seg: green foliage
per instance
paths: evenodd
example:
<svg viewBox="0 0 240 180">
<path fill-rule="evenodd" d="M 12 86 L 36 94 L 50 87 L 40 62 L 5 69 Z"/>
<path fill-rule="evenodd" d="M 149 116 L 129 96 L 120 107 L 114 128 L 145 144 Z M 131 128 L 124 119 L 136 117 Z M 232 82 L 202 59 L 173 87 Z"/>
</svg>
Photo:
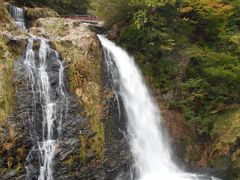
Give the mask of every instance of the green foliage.
<svg viewBox="0 0 240 180">
<path fill-rule="evenodd" d="M 224 52 L 219 53 L 207 48 L 195 48 L 186 49 L 186 54 L 191 57 L 191 59 L 187 68 L 185 77 L 182 81 L 181 85 L 179 86 L 180 92 L 174 104 L 174 106 L 180 109 L 184 113 L 189 124 L 196 127 L 200 134 L 210 134 L 212 127 L 214 121 L 209 117 L 212 113 L 216 113 L 224 107 L 230 104 L 239 102 L 240 86 L 239 82 L 240 74 L 239 67 L 240 63 L 240 59 L 237 57 L 228 53 Z"/>
<path fill-rule="evenodd" d="M 87 12 L 88 2 L 90 1 L 86 0 L 14 0 L 14 3 L 20 6 L 28 6 L 32 7 L 39 6 L 46 6 L 53 9 L 59 13 L 60 14 L 68 14 L 72 15 L 77 14 L 86 14 Z"/>
<path fill-rule="evenodd" d="M 0 125 L 4 124 L 7 118 L 12 112 L 13 107 L 14 103 L 14 98 L 15 92 L 13 86 L 12 80 L 13 76 L 13 63 L 12 59 L 13 59 L 12 55 L 9 50 L 7 46 L 7 44 L 4 38 L 0 37 Z"/>
<path fill-rule="evenodd" d="M 128 14 L 130 14 L 130 8 L 129 4 L 130 0 L 93 0 L 91 3 L 91 12 L 95 15 L 100 17 L 105 21 L 108 26 L 110 26 L 117 22 L 122 21 L 124 18 L 125 20 L 128 18 Z"/>
<path fill-rule="evenodd" d="M 103 8 L 98 9 L 109 17 L 105 19 L 110 22 L 125 21 L 125 26 L 121 31 L 117 41 L 135 56 L 138 63 L 143 70 L 144 74 L 150 82 L 163 93 L 170 91 L 175 92 L 175 97 L 171 107 L 178 108 L 185 115 L 187 122 L 190 126 L 194 126 L 200 135 L 210 135 L 214 121 L 210 118 L 210 114 L 217 111 L 227 105 L 240 102 L 240 37 L 239 30 L 240 26 L 239 9 L 239 0 L 161 0 L 128 0 L 123 6 L 128 12 L 115 19 L 109 12 L 108 9 L 105 13 Z M 107 6 L 114 7 L 117 3 L 113 0 L 105 0 L 109 3 L 103 3 L 102 7 Z M 111 8 L 112 14 L 121 14 L 121 8 Z M 127 13 L 127 18 L 123 15 Z"/>
</svg>

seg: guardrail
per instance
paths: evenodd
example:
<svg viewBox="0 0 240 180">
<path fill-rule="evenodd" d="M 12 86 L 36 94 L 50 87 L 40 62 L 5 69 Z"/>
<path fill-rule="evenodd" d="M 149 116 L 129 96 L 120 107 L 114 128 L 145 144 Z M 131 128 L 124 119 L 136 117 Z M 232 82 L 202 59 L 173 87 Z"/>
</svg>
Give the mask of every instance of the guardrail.
<svg viewBox="0 0 240 180">
<path fill-rule="evenodd" d="M 89 15 L 65 15 L 60 17 L 68 19 L 73 19 L 85 21 L 100 21 L 100 19 L 98 17 Z"/>
</svg>

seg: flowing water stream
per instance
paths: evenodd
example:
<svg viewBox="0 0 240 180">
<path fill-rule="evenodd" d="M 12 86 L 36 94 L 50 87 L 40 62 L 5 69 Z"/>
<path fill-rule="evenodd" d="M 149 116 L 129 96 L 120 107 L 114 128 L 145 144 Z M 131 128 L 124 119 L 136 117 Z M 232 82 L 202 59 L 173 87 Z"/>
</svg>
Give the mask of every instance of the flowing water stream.
<svg viewBox="0 0 240 180">
<path fill-rule="evenodd" d="M 28 172 L 28 179 L 34 179 L 36 175 L 32 175 L 34 171 L 37 171 L 38 177 L 38 180 L 53 180 L 53 161 L 61 134 L 61 128 L 62 120 L 67 104 L 67 99 L 65 95 L 64 76 L 64 68 L 62 63 L 59 58 L 58 53 L 50 47 L 48 40 L 36 36 L 32 36 L 29 38 L 24 60 L 25 69 L 27 70 L 33 97 L 32 109 L 29 115 L 29 123 L 31 127 L 30 134 L 34 145 L 27 158 L 28 164 L 27 162 L 26 168 Z M 10 7 L 10 12 L 14 19 L 18 27 L 22 30 L 26 30 L 24 19 L 24 14 L 23 9 L 13 6 Z M 36 162 L 30 162 L 38 160 L 37 166 L 38 170 L 32 165 Z M 34 43 L 41 45 L 34 49 Z M 40 112 L 40 117 L 36 115 Z M 40 108 L 36 109 L 40 104 Z M 35 157 L 37 154 L 38 158 Z"/>
<path fill-rule="evenodd" d="M 36 106 L 37 102 L 40 102 L 42 110 L 41 122 L 42 130 L 40 134 L 35 132 L 34 139 L 37 139 L 37 143 L 38 145 L 37 150 L 40 155 L 40 166 L 38 180 L 53 180 L 53 171 L 52 173 L 53 160 L 57 146 L 58 142 L 58 138 L 61 133 L 61 124 L 63 113 L 63 109 L 66 105 L 66 99 L 64 91 L 63 74 L 64 68 L 62 63 L 59 59 L 58 55 L 56 51 L 50 48 L 47 40 L 37 37 L 33 37 L 29 39 L 24 63 L 27 69 L 31 82 L 32 89 L 34 100 L 33 104 Z M 50 77 L 49 73 L 51 69 L 49 66 L 54 66 L 58 67 L 57 73 L 57 77 Z M 33 43 L 37 41 L 41 42 L 37 55 L 33 50 Z M 53 87 L 50 81 L 52 81 L 57 78 L 58 87 Z M 31 119 L 31 123 L 36 124 L 37 119 L 33 117 L 29 119 Z"/>
<path fill-rule="evenodd" d="M 14 19 L 17 26 L 22 30 L 26 31 L 25 23 L 24 18 L 24 10 L 21 8 L 19 8 L 15 6 L 10 6 L 10 7 L 9 11 L 11 15 Z"/>
<path fill-rule="evenodd" d="M 134 166 L 137 172 L 135 179 L 142 180 L 181 180 L 204 179 L 213 179 L 213 178 L 200 175 L 183 172 L 172 160 L 167 138 L 163 132 L 163 128 L 161 124 L 162 118 L 158 108 L 151 96 L 144 82 L 144 80 L 140 72 L 134 62 L 134 59 L 127 54 L 128 53 L 108 40 L 104 36 L 98 35 L 104 49 L 105 58 L 107 65 L 111 72 L 114 83 L 118 82 L 119 89 L 119 93 L 123 101 L 128 120 L 128 126 L 127 124 L 129 142 L 135 162 Z"/>
</svg>

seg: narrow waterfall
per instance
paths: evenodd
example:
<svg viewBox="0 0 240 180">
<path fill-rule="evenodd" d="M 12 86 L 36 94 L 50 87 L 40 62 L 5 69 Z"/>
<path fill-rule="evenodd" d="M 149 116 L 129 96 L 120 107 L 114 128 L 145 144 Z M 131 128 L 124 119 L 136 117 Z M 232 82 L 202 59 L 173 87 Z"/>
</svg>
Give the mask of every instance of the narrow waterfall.
<svg viewBox="0 0 240 180">
<path fill-rule="evenodd" d="M 61 123 L 64 111 L 64 107 L 66 107 L 66 99 L 64 91 L 63 74 L 64 68 L 62 63 L 59 59 L 58 55 L 56 51 L 50 48 L 48 44 L 47 40 L 39 38 L 33 37 L 29 39 L 24 62 L 29 75 L 29 77 L 31 80 L 31 84 L 33 95 L 33 103 L 35 108 L 38 101 L 40 102 L 42 110 L 42 115 L 40 120 L 41 122 L 42 130 L 39 134 L 35 131 L 33 139 L 37 139 L 38 149 L 34 149 L 34 151 L 38 151 L 38 154 L 40 154 L 40 158 L 39 173 L 38 180 L 53 180 L 53 160 L 57 146 L 59 138 L 61 134 Z M 36 41 L 40 41 L 40 46 L 39 51 L 36 55 L 33 50 L 33 43 Z M 31 122 L 30 124 L 36 124 L 39 119 L 36 119 L 33 112 L 33 116 L 30 118 Z M 50 69 L 54 69 L 57 68 L 57 74 L 50 75 Z M 53 88 L 53 82 L 50 81 L 57 81 L 57 86 Z"/>
<path fill-rule="evenodd" d="M 26 31 L 25 23 L 24 18 L 24 10 L 21 8 L 19 8 L 15 6 L 10 6 L 10 10 L 9 10 L 11 15 L 15 21 L 16 24 L 21 30 Z"/>
<path fill-rule="evenodd" d="M 47 40 L 34 37 L 29 39 L 29 40 L 26 52 L 26 56 L 24 62 L 31 80 L 31 84 L 34 100 L 34 107 L 36 107 L 37 102 L 40 102 L 42 110 L 41 124 L 42 128 L 41 133 L 38 133 L 36 129 L 33 139 L 37 139 L 38 148 L 33 151 L 37 150 L 40 155 L 40 166 L 38 180 L 53 180 L 53 170 L 52 172 L 53 161 L 59 138 L 61 134 L 61 123 L 63 115 L 63 111 L 67 104 L 66 97 L 64 91 L 63 74 L 64 68 L 62 63 L 59 59 L 58 55 L 56 51 L 50 48 L 48 44 Z M 33 50 L 33 43 L 36 41 L 40 41 L 40 46 L 39 51 L 36 55 Z M 57 77 L 50 77 L 50 68 L 57 68 Z M 36 124 L 37 119 L 34 115 L 29 119 L 32 121 L 31 124 Z M 57 78 L 58 85 L 55 88 L 51 85 L 56 78 Z"/>
<path fill-rule="evenodd" d="M 159 180 L 161 179 L 166 180 L 201 179 L 211 179 L 200 175 L 185 173 L 178 168 L 176 164 L 172 161 L 169 147 L 167 141 L 167 137 L 164 136 L 163 132 L 163 128 L 161 125 L 161 115 L 151 96 L 137 67 L 134 63 L 134 59 L 127 54 L 128 53 L 108 40 L 104 36 L 98 35 L 104 49 L 105 59 L 108 66 L 111 71 L 119 71 L 117 72 L 113 72 L 113 81 L 118 81 L 119 93 L 123 101 L 128 120 L 128 136 L 131 149 L 135 162 L 134 167 L 137 171 L 137 175 L 136 179 L 143 180 Z"/>
<path fill-rule="evenodd" d="M 35 179 L 37 174 L 39 180 L 53 180 L 53 160 L 57 150 L 58 142 L 61 136 L 61 130 L 62 118 L 64 117 L 67 107 L 67 99 L 65 94 L 64 77 L 64 68 L 62 63 L 59 58 L 58 53 L 50 47 L 47 40 L 39 37 L 32 36 L 28 41 L 28 43 L 25 55 L 24 62 L 28 75 L 32 92 L 33 102 L 32 108 L 29 113 L 30 135 L 34 145 L 27 158 L 27 163 L 26 167 L 28 175 L 28 179 Z M 17 26 L 22 30 L 26 31 L 24 19 L 24 13 L 23 9 L 11 5 L 10 9 L 10 13 L 14 19 Z M 33 49 L 34 43 L 37 42 L 41 42 L 38 51 Z M 34 167 L 37 159 L 38 161 L 38 170 Z M 40 103 L 41 109 L 37 108 Z M 41 116 L 36 115 L 40 112 Z"/>
</svg>

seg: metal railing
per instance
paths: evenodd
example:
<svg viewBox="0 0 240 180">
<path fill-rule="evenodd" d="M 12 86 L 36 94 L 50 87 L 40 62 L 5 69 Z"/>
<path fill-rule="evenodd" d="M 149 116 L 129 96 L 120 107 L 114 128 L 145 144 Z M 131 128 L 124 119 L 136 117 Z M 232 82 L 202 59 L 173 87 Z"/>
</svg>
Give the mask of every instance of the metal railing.
<svg viewBox="0 0 240 180">
<path fill-rule="evenodd" d="M 87 21 L 100 21 L 100 19 L 98 17 L 90 15 L 64 15 L 60 17 L 63 17 L 61 18 L 73 19 Z"/>
</svg>

